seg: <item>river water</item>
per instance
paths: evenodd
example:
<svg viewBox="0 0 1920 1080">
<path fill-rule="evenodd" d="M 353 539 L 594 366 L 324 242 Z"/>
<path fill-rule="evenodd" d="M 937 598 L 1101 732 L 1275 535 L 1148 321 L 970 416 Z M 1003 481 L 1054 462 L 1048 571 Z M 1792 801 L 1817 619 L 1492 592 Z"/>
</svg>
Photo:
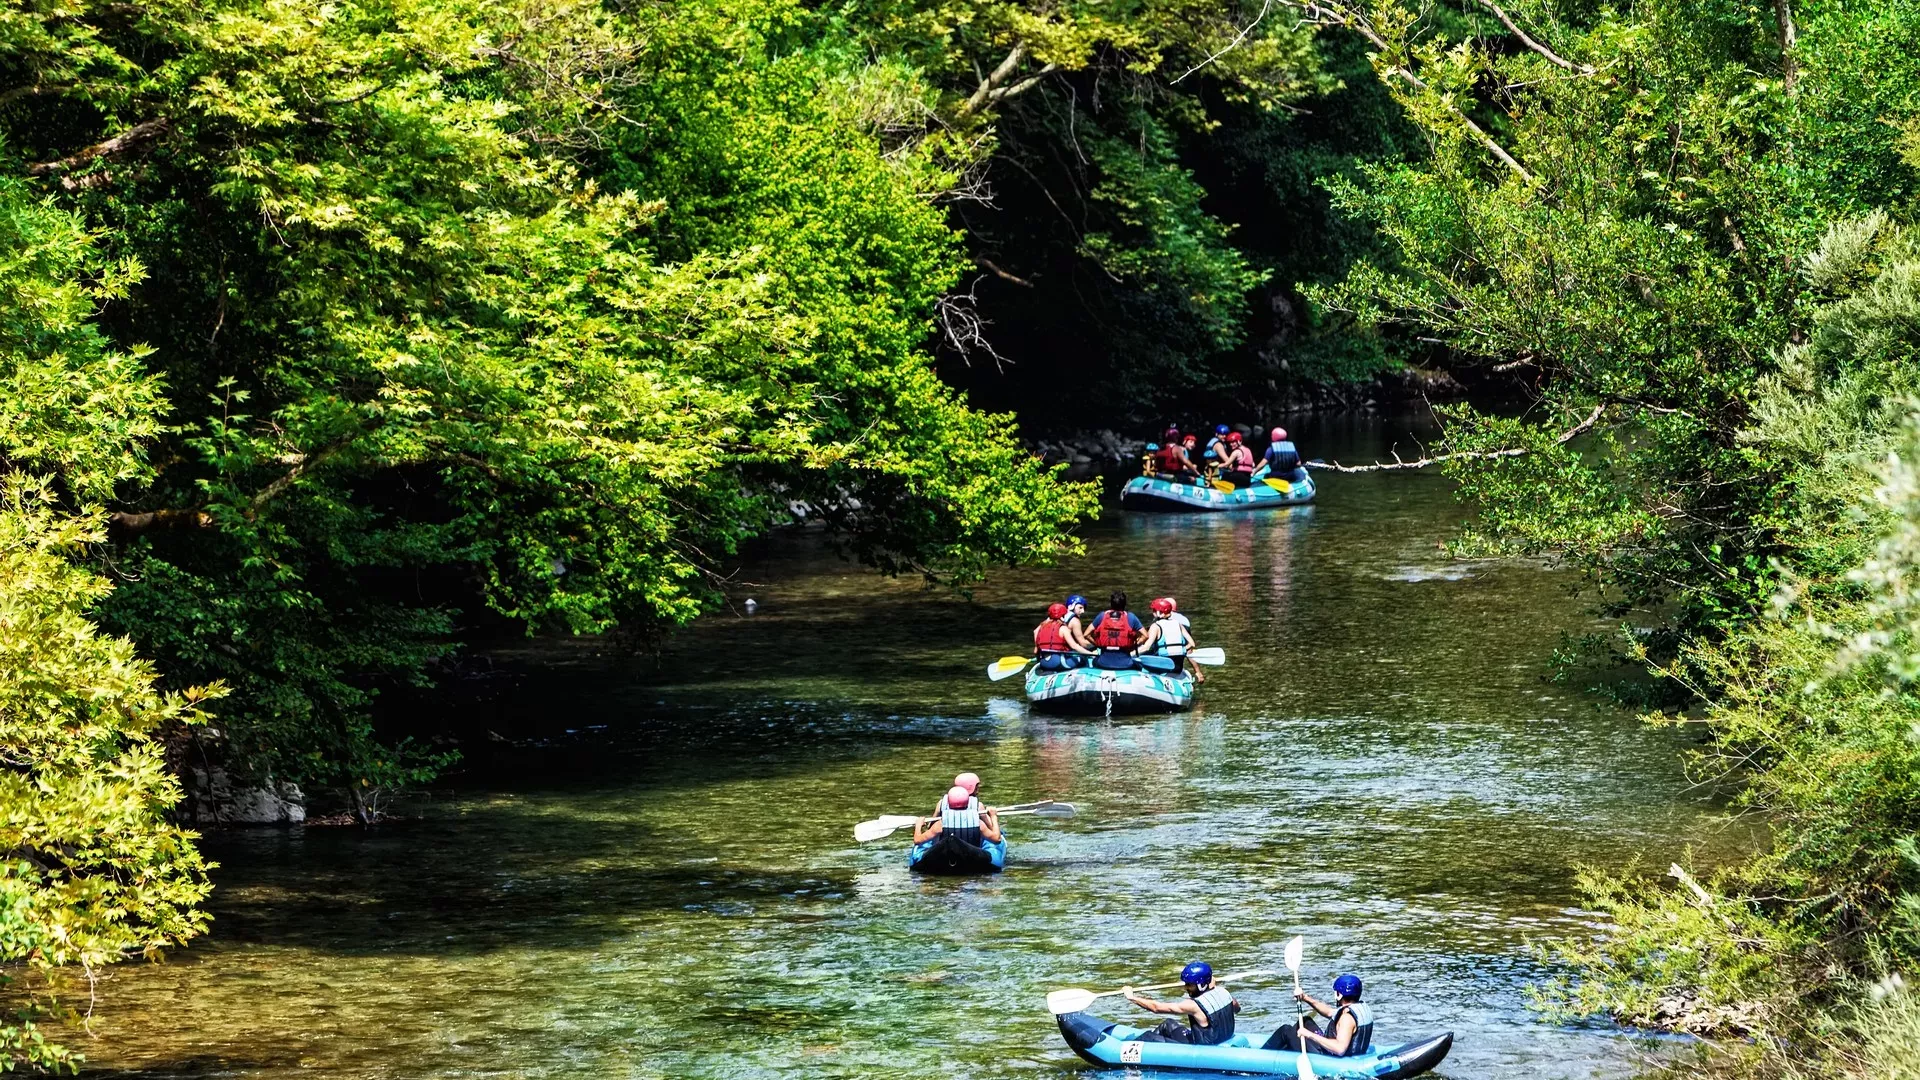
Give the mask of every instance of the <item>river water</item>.
<svg viewBox="0 0 1920 1080">
<path fill-rule="evenodd" d="M 502 658 L 529 673 L 488 710 L 499 740 L 407 820 L 385 827 L 225 832 L 206 841 L 219 866 L 211 935 L 160 963 L 112 969 L 81 1045 L 93 1075 L 157 1077 L 1059 1077 L 1091 1074 L 1063 1045 L 1042 1003 L 1049 988 L 1171 981 L 1190 958 L 1221 970 L 1279 965 L 1283 942 L 1302 933 L 1312 991 L 1349 969 L 1364 976 L 1385 1046 L 1450 1028 L 1458 1038 L 1442 1077 L 1587 1078 L 1628 1074 L 1649 1044 L 1603 1027 L 1556 1027 L 1528 1013 L 1524 988 L 1552 974 L 1530 958 L 1529 943 L 1587 926 L 1571 886 L 1577 865 L 1665 867 L 1690 841 L 1714 844 L 1713 809 L 1681 776 L 1678 741 L 1545 676 L 1561 635 L 1595 630 L 1566 574 L 1526 562 L 1454 562 L 1440 547 L 1463 517 L 1441 476 L 1391 473 L 1325 476 L 1316 506 L 1247 515 L 1139 516 L 1113 510 L 1087 532 L 1087 555 L 1058 567 L 997 573 L 968 600 L 863 573 L 809 539 L 780 543 L 745 569 L 734 593 L 760 610 L 706 618 L 657 659 L 624 659 L 597 641 L 540 642 Z M 990 685 L 983 666 L 1021 648 L 1045 603 L 1073 590 L 1101 598 L 1111 588 L 1177 597 L 1201 642 L 1228 650 L 1190 715 L 1103 720 L 1030 716 L 1014 679 Z M 904 842 L 852 843 L 855 820 L 924 809 L 961 769 L 982 773 L 989 802 L 1058 796 L 1080 806 L 1072 822 L 1010 821 L 1011 865 L 996 879 L 916 880 L 904 870 Z M 1403 422 L 1324 420 L 1296 433 L 1309 452 L 1354 460 L 1382 454 Z M 1243 1029 L 1267 1030 L 1292 1012 L 1278 980 L 1238 985 Z"/>
</svg>

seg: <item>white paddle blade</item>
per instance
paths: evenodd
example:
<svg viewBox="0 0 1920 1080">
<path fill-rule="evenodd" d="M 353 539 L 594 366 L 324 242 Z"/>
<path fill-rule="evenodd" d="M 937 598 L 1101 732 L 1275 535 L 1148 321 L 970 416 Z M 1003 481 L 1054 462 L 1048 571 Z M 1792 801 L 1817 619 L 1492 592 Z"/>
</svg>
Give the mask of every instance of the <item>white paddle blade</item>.
<svg viewBox="0 0 1920 1080">
<path fill-rule="evenodd" d="M 1195 663 L 1208 666 L 1220 666 L 1227 663 L 1223 647 L 1206 647 L 1192 650 L 1188 655 Z"/>
<path fill-rule="evenodd" d="M 1304 937 L 1297 935 L 1288 942 L 1285 948 L 1285 963 L 1288 969 L 1297 975 L 1303 959 L 1304 945 Z"/>
<path fill-rule="evenodd" d="M 1297 1074 L 1298 1080 L 1318 1080 L 1307 1052 L 1303 1048 L 1299 1055 L 1297 1065 Z"/>
<path fill-rule="evenodd" d="M 855 841 L 863 843 L 883 838 L 902 828 L 915 825 L 919 819 L 911 816 L 901 815 L 885 815 L 873 820 L 860 822 L 854 828 Z"/>
<path fill-rule="evenodd" d="M 1083 1011 L 1092 1004 L 1097 996 L 1091 992 L 1077 988 L 1072 988 L 1053 991 L 1048 994 L 1047 1001 L 1050 1012 L 1054 1015 L 1063 1015 L 1069 1013 Z"/>
</svg>

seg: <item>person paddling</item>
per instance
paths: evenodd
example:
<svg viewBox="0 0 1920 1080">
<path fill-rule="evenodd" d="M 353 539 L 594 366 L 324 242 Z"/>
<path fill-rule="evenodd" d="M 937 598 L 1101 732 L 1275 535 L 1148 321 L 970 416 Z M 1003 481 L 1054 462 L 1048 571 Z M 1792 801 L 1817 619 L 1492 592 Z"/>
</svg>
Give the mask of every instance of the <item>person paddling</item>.
<svg viewBox="0 0 1920 1080">
<path fill-rule="evenodd" d="M 1156 477 L 1171 482 L 1192 482 L 1197 476 L 1197 470 L 1180 440 L 1179 431 L 1170 428 L 1166 433 L 1159 449 L 1155 452 L 1154 465 Z"/>
<path fill-rule="evenodd" d="M 1095 666 L 1116 670 L 1134 667 L 1133 651 L 1143 638 L 1144 630 L 1139 619 L 1127 611 L 1127 598 L 1123 590 L 1114 590 L 1110 595 L 1110 606 L 1093 623 L 1089 633 L 1091 644 L 1100 651 L 1093 661 Z"/>
<path fill-rule="evenodd" d="M 1230 449 L 1230 430 L 1227 424 L 1218 424 L 1215 429 L 1213 437 L 1209 442 L 1205 453 L 1214 459 L 1224 469 Z"/>
<path fill-rule="evenodd" d="M 1293 1051 L 1303 1050 L 1337 1057 L 1362 1055 L 1370 1049 L 1374 1020 L 1372 1009 L 1361 1001 L 1363 987 L 1359 976 L 1348 973 L 1339 976 L 1334 983 L 1335 1003 L 1330 1006 L 1299 990 L 1293 996 L 1329 1021 L 1323 1030 L 1309 1018 L 1303 1018 L 1298 1027 L 1278 1029 L 1267 1041 L 1263 1049 Z"/>
<path fill-rule="evenodd" d="M 1037 666 L 1040 670 L 1053 671 L 1065 670 L 1079 666 L 1079 655 L 1095 655 L 1093 650 L 1076 644 L 1068 635 L 1066 625 L 1069 610 L 1064 603 L 1053 603 L 1048 609 L 1046 619 L 1034 630 L 1034 654 L 1039 660 Z"/>
<path fill-rule="evenodd" d="M 1183 618 L 1177 616 L 1173 599 L 1164 597 L 1149 602 L 1154 620 L 1134 654 L 1159 656 L 1173 661 L 1175 673 L 1187 667 L 1197 683 L 1205 681 L 1198 666 L 1191 663 L 1190 656 L 1193 640 Z"/>
<path fill-rule="evenodd" d="M 1228 990 L 1215 981 L 1210 964 L 1200 961 L 1187 964 L 1180 974 L 1187 998 L 1176 1002 L 1166 1003 L 1143 997 L 1127 986 L 1123 991 L 1127 1001 L 1150 1012 L 1185 1017 L 1185 1022 L 1168 1019 L 1137 1039 L 1141 1042 L 1170 1042 L 1197 1045 L 1219 1045 L 1233 1038 L 1235 1018 L 1241 1007 Z"/>
<path fill-rule="evenodd" d="M 978 847 L 985 842 L 1000 842 L 1003 838 L 994 810 L 982 808 L 972 792 L 963 786 L 955 785 L 948 790 L 937 816 L 922 821 L 916 826 L 912 841 L 916 845 L 941 836 Z"/>
<path fill-rule="evenodd" d="M 1087 636 L 1085 627 L 1079 622 L 1086 612 L 1087 602 L 1085 597 L 1079 594 L 1071 594 L 1066 599 L 1067 615 L 1063 622 L 1063 629 L 1068 641 L 1077 651 L 1092 654 L 1094 650 Z"/>
<path fill-rule="evenodd" d="M 1288 438 L 1288 433 L 1284 428 L 1276 427 L 1271 430 L 1271 442 L 1265 453 L 1263 460 L 1271 475 L 1278 477 L 1286 477 L 1293 474 L 1301 468 L 1302 460 L 1296 447 Z"/>
</svg>

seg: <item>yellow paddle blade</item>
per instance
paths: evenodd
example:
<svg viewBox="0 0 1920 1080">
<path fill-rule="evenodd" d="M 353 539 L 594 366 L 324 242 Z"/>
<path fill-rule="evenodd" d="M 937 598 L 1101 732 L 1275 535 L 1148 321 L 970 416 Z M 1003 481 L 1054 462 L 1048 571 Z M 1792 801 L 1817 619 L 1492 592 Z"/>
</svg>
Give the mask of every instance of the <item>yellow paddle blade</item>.
<svg viewBox="0 0 1920 1080">
<path fill-rule="evenodd" d="M 1287 481 L 1270 478 L 1263 478 L 1263 482 L 1275 490 L 1283 494 L 1291 494 L 1292 490 L 1292 485 Z"/>
<path fill-rule="evenodd" d="M 1022 670 L 1030 663 L 1032 658 L 1019 656 L 1006 656 L 987 666 L 987 677 L 993 681 L 998 681 Z"/>
<path fill-rule="evenodd" d="M 1216 480 L 1208 481 L 1215 490 L 1226 493 L 1230 493 L 1236 490 L 1233 484 L 1224 481 Z"/>
</svg>

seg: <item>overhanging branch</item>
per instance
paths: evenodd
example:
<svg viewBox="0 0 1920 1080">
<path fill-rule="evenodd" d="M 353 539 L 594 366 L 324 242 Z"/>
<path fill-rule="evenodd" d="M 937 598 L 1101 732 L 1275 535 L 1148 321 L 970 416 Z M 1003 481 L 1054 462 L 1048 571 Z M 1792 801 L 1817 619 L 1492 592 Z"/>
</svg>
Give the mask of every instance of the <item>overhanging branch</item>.
<svg viewBox="0 0 1920 1080">
<path fill-rule="evenodd" d="M 1361 473 L 1423 468 L 1449 461 L 1498 459 L 1522 456 L 1530 452 L 1526 447 L 1511 447 L 1492 451 L 1466 451 L 1428 456 L 1413 460 L 1401 459 L 1397 452 L 1393 453 L 1393 461 L 1357 466 L 1346 466 L 1335 462 L 1313 461 L 1305 463 L 1311 468 L 1342 473 Z M 1595 406 L 1591 413 L 1582 421 L 1558 436 L 1554 445 L 1564 445 L 1580 435 L 1592 429 L 1604 413 L 1606 407 L 1605 403 Z"/>
<path fill-rule="evenodd" d="M 161 137 L 170 130 L 170 121 L 165 118 L 158 118 L 137 124 L 118 135 L 95 144 L 59 160 L 27 165 L 26 175 L 38 177 L 61 175 L 97 159 L 126 153 Z"/>
</svg>

